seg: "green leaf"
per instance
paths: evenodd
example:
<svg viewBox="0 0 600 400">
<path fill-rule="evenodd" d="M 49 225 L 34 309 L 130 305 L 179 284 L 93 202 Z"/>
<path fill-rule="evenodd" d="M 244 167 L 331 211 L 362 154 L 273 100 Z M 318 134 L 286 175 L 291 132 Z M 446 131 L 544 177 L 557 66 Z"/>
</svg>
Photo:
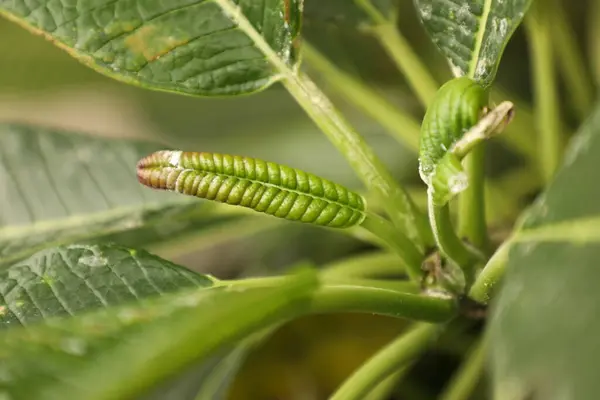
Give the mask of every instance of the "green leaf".
<svg viewBox="0 0 600 400">
<path fill-rule="evenodd" d="M 0 272 L 0 329 L 14 327 L 19 324 L 28 325 L 51 317 L 80 314 L 87 311 L 130 303 L 150 297 L 155 297 L 187 288 L 196 286 L 206 288 L 213 285 L 214 278 L 200 275 L 141 250 L 134 250 L 114 245 L 71 245 L 41 252 Z M 199 389 L 211 399 L 224 399 L 232 380 L 249 350 L 249 344 L 241 344 L 198 365 L 147 396 L 144 400 L 175 398 L 179 400 L 195 398 Z"/>
<path fill-rule="evenodd" d="M 128 399 L 137 398 L 191 366 L 250 334 L 283 321 L 301 312 L 307 306 L 311 293 L 318 287 L 314 274 L 309 273 L 283 279 L 282 284 L 274 287 L 237 290 L 225 286 L 189 289 L 133 305 L 117 307 L 64 319 L 54 319 L 25 328 L 10 329 L 0 333 L 0 395 L 16 400 L 34 399 L 38 400 L 55 399 L 72 400 Z"/>
<path fill-rule="evenodd" d="M 141 4 L 128 0 L 83 0 L 73 4 L 48 0 L 33 3 L 22 0 L 0 0 L 0 14 L 51 41 L 88 66 L 117 80 L 150 88 L 196 95 L 232 95 L 252 92 L 266 88 L 279 79 L 276 72 L 260 47 L 267 46 L 280 61 L 291 67 L 296 65 L 296 39 L 299 33 L 301 18 L 301 0 L 272 0 L 261 2 L 250 0 L 219 0 L 212 1 L 184 0 L 163 1 L 148 0 Z M 241 18 L 248 24 L 244 30 L 238 23 Z M 263 42 L 257 47 L 256 38 Z M 249 36 L 248 28 L 254 31 Z"/>
<path fill-rule="evenodd" d="M 530 5 L 533 0 L 414 0 L 424 26 L 434 42 L 448 60 L 456 77 L 466 75 L 476 80 L 486 87 L 493 83 L 504 49 L 512 35 L 521 22 Z"/>
<path fill-rule="evenodd" d="M 143 187 L 137 180 L 135 168 L 138 159 L 162 147 L 156 144 L 124 140 L 113 140 L 18 125 L 0 125 L 0 266 L 24 257 L 42 248 L 128 230 L 164 221 L 183 220 L 191 223 L 203 217 L 205 203 L 197 199 L 184 198 L 170 193 L 158 193 Z M 172 228 L 170 236 L 185 228 L 186 224 Z"/>
<path fill-rule="evenodd" d="M 196 273 L 140 250 L 134 250 L 114 245 L 96 245 L 74 244 L 63 247 L 58 247 L 40 252 L 25 260 L 17 263 L 0 272 L 0 329 L 11 327 L 17 324 L 28 325 L 39 320 L 59 316 L 80 314 L 85 311 L 118 305 L 164 294 L 188 287 L 211 287 L 214 279 Z"/>
<path fill-rule="evenodd" d="M 491 353 L 495 391 L 499 400 L 529 398 L 552 400 L 557 399 L 581 399 L 596 398 L 600 388 L 600 382 L 597 378 L 597 365 L 600 354 L 599 340 L 600 336 L 600 297 L 597 287 L 600 276 L 598 261 L 600 257 L 600 186 L 596 185 L 600 150 L 600 103 L 574 139 L 566 156 L 564 166 L 548 189 L 525 215 L 508 254 L 507 272 L 497 300 L 494 305 L 490 331 L 492 343 Z"/>
</svg>

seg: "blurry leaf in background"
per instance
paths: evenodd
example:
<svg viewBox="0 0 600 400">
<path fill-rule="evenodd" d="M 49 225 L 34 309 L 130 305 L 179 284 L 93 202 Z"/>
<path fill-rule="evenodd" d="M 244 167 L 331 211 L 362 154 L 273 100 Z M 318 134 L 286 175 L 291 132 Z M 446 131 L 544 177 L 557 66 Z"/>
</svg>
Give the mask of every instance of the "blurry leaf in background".
<svg viewBox="0 0 600 400">
<path fill-rule="evenodd" d="M 24 257 L 41 248 L 140 227 L 147 224 L 156 224 L 165 219 L 183 219 L 189 223 L 195 219 L 204 218 L 202 201 L 168 193 L 160 193 L 145 188 L 136 181 L 135 168 L 138 159 L 162 147 L 153 143 L 97 138 L 74 133 L 59 132 L 21 125 L 1 125 L 0 130 L 0 265 Z"/>
<path fill-rule="evenodd" d="M 255 332 L 281 322 L 303 309 L 317 283 L 313 274 L 306 273 L 287 278 L 281 286 L 273 288 L 249 289 L 242 291 L 229 290 L 225 287 L 202 287 L 201 281 L 211 281 L 198 275 L 192 279 L 191 287 L 200 284 L 201 288 L 189 289 L 128 305 L 109 308 L 101 311 L 81 314 L 65 319 L 50 319 L 46 322 L 32 325 L 27 329 L 13 328 L 0 333 L 0 362 L 3 380 L 0 386 L 0 393 L 15 399 L 98 399 L 137 396 L 155 387 L 166 379 L 173 378 L 185 369 L 214 354 L 218 349 Z M 111 245 L 94 249 L 106 257 L 108 271 L 113 265 L 107 263 L 116 261 L 111 252 Z M 148 258 L 130 261 L 130 267 L 139 272 L 137 261 L 144 262 Z M 63 251 L 76 251 L 75 258 L 82 255 L 82 248 L 71 247 Z M 154 257 L 151 261 L 157 268 L 162 260 Z M 175 268 L 171 263 L 166 262 L 166 268 Z M 64 262 L 60 256 L 58 268 Z"/>
<path fill-rule="evenodd" d="M 453 2 L 449 2 L 441 0 L 415 0 L 415 4 L 419 10 L 421 19 L 433 41 L 448 59 L 455 75 L 459 76 L 468 75 L 487 87 L 493 82 L 504 49 L 513 33 L 522 20 L 532 0 L 460 0 Z"/>
<path fill-rule="evenodd" d="M 493 309 L 493 318 L 490 327 L 494 389 L 497 399 L 531 398 L 548 400 L 568 398 L 579 399 L 595 398 L 600 388 L 600 383 L 597 378 L 597 361 L 600 357 L 600 320 L 594 316 L 600 315 L 600 300 L 596 284 L 600 279 L 598 264 L 600 257 L 600 188 L 597 184 L 598 159 L 600 152 L 600 104 L 595 109 L 572 142 L 563 167 L 547 190 L 526 214 L 510 251 L 506 275 Z"/>
</svg>

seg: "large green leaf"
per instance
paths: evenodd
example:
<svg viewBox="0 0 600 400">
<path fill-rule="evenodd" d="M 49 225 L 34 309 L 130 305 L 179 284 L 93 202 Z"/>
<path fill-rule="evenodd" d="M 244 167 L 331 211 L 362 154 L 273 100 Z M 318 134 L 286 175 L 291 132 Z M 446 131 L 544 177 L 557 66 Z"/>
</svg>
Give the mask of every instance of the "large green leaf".
<svg viewBox="0 0 600 400">
<path fill-rule="evenodd" d="M 600 188 L 597 184 L 598 164 L 600 153 L 600 103 L 573 141 L 566 157 L 565 164 L 554 181 L 523 219 L 520 230 L 516 233 L 508 258 L 507 274 L 494 307 L 490 330 L 492 343 L 491 350 L 496 399 L 596 399 L 600 389 L 600 382 L 597 377 L 597 367 L 600 356 L 600 295 L 597 287 L 600 280 Z"/>
<path fill-rule="evenodd" d="M 303 310 L 317 285 L 313 273 L 288 278 L 278 287 L 234 290 L 224 286 L 191 288 L 157 298 L 66 318 L 56 318 L 24 328 L 7 329 L 0 333 L 0 394 L 15 399 L 120 399 L 137 398 L 160 385 L 168 382 L 186 369 L 211 356 L 216 356 L 215 352 L 254 332 L 278 323 Z"/>
<path fill-rule="evenodd" d="M 43 247 L 80 240 L 136 228 L 161 221 L 178 220 L 184 221 L 169 232 L 171 236 L 200 218 L 204 218 L 203 211 L 204 202 L 170 193 L 160 193 L 141 187 L 135 175 L 135 166 L 139 158 L 162 147 L 156 144 L 121 140 L 103 139 L 71 133 L 65 133 L 18 125 L 0 125 L 0 266 L 28 255 Z"/>
<path fill-rule="evenodd" d="M 78 244 L 43 251 L 0 272 L 0 329 L 30 324 L 58 316 L 76 315 L 93 310 L 130 303 L 151 297 L 155 297 L 192 287 L 209 288 L 215 282 L 212 277 L 200 275 L 141 250 L 134 250 L 114 245 L 84 245 Z M 252 343 L 244 343 L 213 357 L 163 385 L 143 400 L 162 399 L 194 399 L 198 391 L 209 394 L 210 399 L 224 399 L 233 379 Z"/>
<path fill-rule="evenodd" d="M 130 0 L 83 0 L 75 2 L 44 0 L 33 2 L 22 0 L 0 0 L 0 14 L 47 38 L 87 65 L 118 80 L 157 89 L 199 95 L 229 95 L 253 92 L 267 87 L 279 78 L 261 47 L 265 46 L 286 65 L 294 66 L 296 62 L 295 40 L 299 33 L 301 17 L 301 0 L 272 0 L 257 2 L 253 0 L 174 0 L 170 1 L 148 0 L 141 3 Z"/>
<path fill-rule="evenodd" d="M 0 272 L 0 328 L 7 328 L 17 324 L 28 325 L 39 320 L 58 316 L 73 315 L 94 309 L 108 307 L 156 296 L 193 286 L 212 287 L 213 279 L 193 272 L 142 251 L 134 250 L 117 246 L 73 244 L 40 252 L 23 261 L 17 263 Z"/>
<path fill-rule="evenodd" d="M 433 41 L 447 58 L 456 76 L 468 75 L 488 87 L 493 82 L 504 49 L 513 33 L 521 22 L 530 5 L 533 0 L 414 0 L 422 21 Z"/>
</svg>

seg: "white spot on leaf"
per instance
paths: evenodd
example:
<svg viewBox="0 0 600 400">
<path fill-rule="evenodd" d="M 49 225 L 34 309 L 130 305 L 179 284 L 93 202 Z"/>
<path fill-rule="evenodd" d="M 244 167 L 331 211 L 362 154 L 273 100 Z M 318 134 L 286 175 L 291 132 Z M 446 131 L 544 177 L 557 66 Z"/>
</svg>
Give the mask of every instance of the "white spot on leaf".
<svg viewBox="0 0 600 400">
<path fill-rule="evenodd" d="M 90 255 L 92 256 L 83 256 L 78 259 L 78 263 L 81 264 L 86 265 L 90 267 L 103 267 L 107 265 L 108 265 L 108 260 L 105 258 L 100 256 L 94 255 Z"/>
</svg>

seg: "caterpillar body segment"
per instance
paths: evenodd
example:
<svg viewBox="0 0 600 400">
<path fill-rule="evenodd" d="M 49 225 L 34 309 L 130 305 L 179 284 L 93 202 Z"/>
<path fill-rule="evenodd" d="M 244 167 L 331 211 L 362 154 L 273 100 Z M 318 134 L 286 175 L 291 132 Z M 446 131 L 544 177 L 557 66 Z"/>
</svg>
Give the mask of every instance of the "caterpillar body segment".
<svg viewBox="0 0 600 400">
<path fill-rule="evenodd" d="M 421 126 L 421 136 L 419 156 L 419 172 L 422 179 L 425 183 L 430 184 L 431 178 L 438 164 L 455 143 L 461 139 L 465 133 L 475 126 L 487 111 L 489 100 L 489 93 L 479 84 L 466 76 L 447 81 L 438 91 L 434 99 L 428 108 Z"/>
<path fill-rule="evenodd" d="M 252 209 L 264 213 L 289 220 L 315 224 L 333 228 L 348 228 L 361 223 L 365 217 L 366 202 L 362 196 L 330 181 L 297 169 L 253 158 L 201 152 L 160 151 L 143 158 L 137 165 L 138 180 L 143 184 L 153 188 L 177 192 L 197 197 Z"/>
</svg>

